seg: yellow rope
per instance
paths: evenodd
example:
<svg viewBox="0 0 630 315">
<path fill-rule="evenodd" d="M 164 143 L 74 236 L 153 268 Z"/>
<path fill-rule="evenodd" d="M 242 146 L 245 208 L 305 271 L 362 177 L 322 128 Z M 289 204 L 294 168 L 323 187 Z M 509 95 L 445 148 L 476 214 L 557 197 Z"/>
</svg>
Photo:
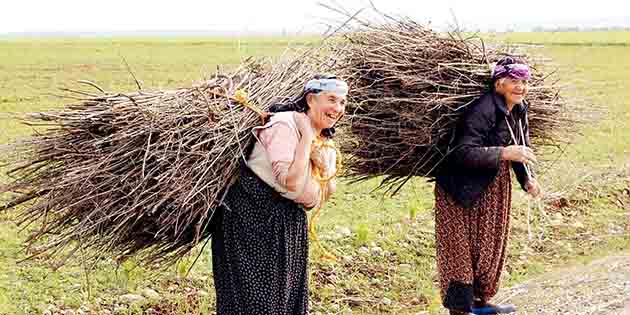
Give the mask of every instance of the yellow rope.
<svg viewBox="0 0 630 315">
<path fill-rule="evenodd" d="M 247 108 L 255 112 L 260 116 L 263 123 L 264 124 L 268 115 L 268 114 L 263 111 L 249 101 L 248 93 L 244 90 L 242 89 L 238 89 L 234 94 L 232 98 L 235 101 Z"/>
<path fill-rule="evenodd" d="M 323 170 L 313 166 L 312 172 L 313 176 L 318 182 L 320 186 L 320 201 L 318 207 L 312 210 L 312 214 L 309 220 L 309 236 L 322 253 L 321 258 L 330 261 L 337 261 L 337 257 L 323 247 L 318 237 L 316 230 L 316 222 L 321 212 L 324 203 L 325 203 L 328 192 L 328 183 L 334 178 L 335 178 L 340 171 L 342 166 L 342 157 L 340 151 L 336 148 L 333 140 L 331 139 L 321 140 L 319 137 L 314 141 L 313 146 L 318 149 L 331 148 L 336 150 L 336 169 L 335 173 L 328 177 L 322 177 Z"/>
</svg>

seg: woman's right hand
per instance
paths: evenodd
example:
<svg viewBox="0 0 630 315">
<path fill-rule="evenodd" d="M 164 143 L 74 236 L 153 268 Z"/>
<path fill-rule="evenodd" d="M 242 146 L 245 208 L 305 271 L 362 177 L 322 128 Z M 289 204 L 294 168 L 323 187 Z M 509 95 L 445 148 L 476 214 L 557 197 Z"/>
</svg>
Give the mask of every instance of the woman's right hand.
<svg viewBox="0 0 630 315">
<path fill-rule="evenodd" d="M 537 161 L 536 157 L 532 149 L 526 146 L 518 145 L 510 145 L 502 149 L 501 155 L 501 159 L 511 161 L 524 163 L 529 164 L 536 163 Z"/>
<path fill-rule="evenodd" d="M 296 123 L 298 129 L 300 133 L 303 137 L 307 137 L 310 139 L 314 139 L 315 134 L 309 117 L 304 113 L 296 112 L 294 112 L 294 119 Z"/>
</svg>

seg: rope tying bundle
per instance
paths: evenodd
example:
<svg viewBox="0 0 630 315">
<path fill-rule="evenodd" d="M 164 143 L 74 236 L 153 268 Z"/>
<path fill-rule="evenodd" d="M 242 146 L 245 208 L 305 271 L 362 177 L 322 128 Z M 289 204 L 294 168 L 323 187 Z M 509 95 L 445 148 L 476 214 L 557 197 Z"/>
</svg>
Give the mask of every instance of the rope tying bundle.
<svg viewBox="0 0 630 315">
<path fill-rule="evenodd" d="M 335 173 L 327 177 L 323 176 L 325 170 L 320 169 L 314 166 L 312 170 L 313 176 L 318 182 L 320 186 L 320 201 L 318 207 L 314 209 L 309 221 L 309 236 L 315 243 L 322 253 L 321 257 L 325 260 L 331 261 L 335 261 L 337 260 L 336 256 L 331 253 L 323 247 L 318 237 L 316 230 L 316 221 L 321 213 L 322 207 L 326 200 L 326 196 L 328 195 L 328 183 L 340 173 L 342 166 L 342 157 L 341 153 L 335 145 L 334 141 L 331 139 L 327 139 L 323 140 L 318 137 L 313 144 L 313 148 L 320 150 L 328 148 L 336 151 L 336 166 Z"/>
</svg>

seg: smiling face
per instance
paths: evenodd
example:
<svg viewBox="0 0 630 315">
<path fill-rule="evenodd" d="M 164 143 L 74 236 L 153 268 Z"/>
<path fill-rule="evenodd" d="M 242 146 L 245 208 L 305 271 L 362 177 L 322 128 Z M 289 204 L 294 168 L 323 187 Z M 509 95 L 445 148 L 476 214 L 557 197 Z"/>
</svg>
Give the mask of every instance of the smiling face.
<svg viewBox="0 0 630 315">
<path fill-rule="evenodd" d="M 521 80 L 507 77 L 499 79 L 495 82 L 495 88 L 496 92 L 504 96 L 508 107 L 518 104 L 522 103 L 528 92 L 528 80 Z"/>
<path fill-rule="evenodd" d="M 311 120 L 314 128 L 320 130 L 333 127 L 338 120 L 342 117 L 345 112 L 346 96 L 335 93 L 335 92 L 324 91 L 316 94 L 312 93 L 307 95 L 307 101 L 309 108 L 307 114 Z"/>
</svg>

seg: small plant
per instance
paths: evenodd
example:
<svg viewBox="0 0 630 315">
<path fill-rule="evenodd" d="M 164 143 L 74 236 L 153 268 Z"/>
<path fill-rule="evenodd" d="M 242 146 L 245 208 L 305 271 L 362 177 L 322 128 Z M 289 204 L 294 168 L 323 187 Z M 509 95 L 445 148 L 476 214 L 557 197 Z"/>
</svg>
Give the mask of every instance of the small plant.
<svg viewBox="0 0 630 315">
<path fill-rule="evenodd" d="M 414 220 L 416 218 L 418 210 L 417 202 L 412 202 L 410 206 L 409 207 L 409 218 L 410 220 Z"/>
<path fill-rule="evenodd" d="M 356 232 L 357 236 L 356 240 L 358 245 L 362 245 L 367 243 L 369 234 L 369 229 L 367 225 L 367 224 L 362 223 L 357 226 Z"/>
</svg>

